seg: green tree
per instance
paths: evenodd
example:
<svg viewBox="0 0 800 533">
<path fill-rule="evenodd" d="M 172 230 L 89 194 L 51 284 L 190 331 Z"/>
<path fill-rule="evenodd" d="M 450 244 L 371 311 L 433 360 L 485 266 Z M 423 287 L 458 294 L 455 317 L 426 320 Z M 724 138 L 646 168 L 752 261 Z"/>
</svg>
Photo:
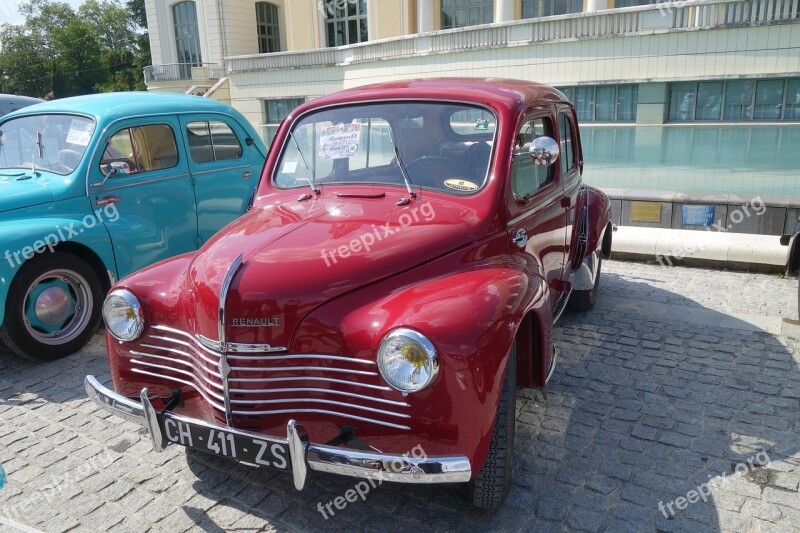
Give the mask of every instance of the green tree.
<svg viewBox="0 0 800 533">
<path fill-rule="evenodd" d="M 55 63 L 53 92 L 58 97 L 95 93 L 95 87 L 109 80 L 109 73 L 103 59 L 103 51 L 100 44 L 93 34 L 91 26 L 87 23 L 79 20 L 73 20 L 64 27 L 53 29 L 53 41 L 59 53 L 59 60 Z"/>
<path fill-rule="evenodd" d="M 125 5 L 116 0 L 87 0 L 75 13 L 67 3 L 50 0 L 29 0 L 18 8 L 26 20 L 20 25 L 3 24 L 0 28 L 0 75 L 7 75 L 9 80 L 3 80 L 3 90 L 39 97 L 48 95 L 57 97 L 101 91 L 145 89 L 141 70 L 150 63 L 149 39 L 145 28 L 146 14 L 143 0 L 131 0 Z"/>
</svg>

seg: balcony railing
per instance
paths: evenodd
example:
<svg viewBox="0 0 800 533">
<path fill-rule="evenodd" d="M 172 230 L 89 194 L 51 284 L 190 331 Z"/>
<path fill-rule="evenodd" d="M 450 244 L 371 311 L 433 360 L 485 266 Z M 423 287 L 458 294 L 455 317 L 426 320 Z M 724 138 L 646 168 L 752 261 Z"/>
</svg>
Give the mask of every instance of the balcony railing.
<svg viewBox="0 0 800 533">
<path fill-rule="evenodd" d="M 177 81 L 189 81 L 197 78 L 197 73 L 193 74 L 193 69 L 204 69 L 202 78 L 212 80 L 224 77 L 224 67 L 220 65 L 212 63 L 203 63 L 199 64 L 187 63 L 175 63 L 171 64 L 165 64 L 148 66 L 143 69 L 145 81 L 145 83 Z"/>
<path fill-rule="evenodd" d="M 682 1 L 668 0 L 662 3 L 647 6 L 580 13 L 441 31 L 370 42 L 336 48 L 231 57 L 226 59 L 227 73 L 248 72 L 292 68 L 314 68 L 462 50 L 512 46 L 544 42 L 629 34 L 645 34 L 675 30 L 707 29 L 767 24 L 778 22 L 800 21 L 800 0 L 692 0 Z"/>
</svg>

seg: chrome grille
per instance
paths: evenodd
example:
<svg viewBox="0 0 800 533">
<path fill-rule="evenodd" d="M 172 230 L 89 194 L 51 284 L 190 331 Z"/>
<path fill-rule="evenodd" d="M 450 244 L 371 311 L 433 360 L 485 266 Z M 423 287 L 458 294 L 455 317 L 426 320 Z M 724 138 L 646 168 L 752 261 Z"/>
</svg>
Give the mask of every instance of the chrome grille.
<svg viewBox="0 0 800 533">
<path fill-rule="evenodd" d="M 400 394 L 382 383 L 375 362 L 338 355 L 304 354 L 263 355 L 228 353 L 224 358 L 230 367 L 228 381 L 229 405 L 233 416 L 245 419 L 250 423 L 263 416 L 300 413 L 316 413 L 406 430 L 410 429 L 407 424 L 409 404 L 399 399 L 391 399 L 385 396 Z M 137 349 L 130 351 L 134 373 L 157 378 L 190 387 L 196 391 L 215 409 L 225 416 L 226 410 L 225 386 L 220 367 L 222 355 L 188 333 L 167 326 L 153 325 Z M 280 366 L 289 360 L 291 366 Z"/>
</svg>

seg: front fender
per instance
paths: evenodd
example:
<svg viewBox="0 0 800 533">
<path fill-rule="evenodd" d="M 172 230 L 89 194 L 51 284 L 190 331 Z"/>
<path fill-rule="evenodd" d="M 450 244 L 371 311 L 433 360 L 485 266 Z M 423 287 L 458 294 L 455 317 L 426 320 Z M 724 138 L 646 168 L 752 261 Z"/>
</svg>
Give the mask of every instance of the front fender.
<svg viewBox="0 0 800 533">
<path fill-rule="evenodd" d="M 86 218 L 48 217 L 6 221 L 0 222 L 0 243 L 5 244 L 0 250 L 0 324 L 4 322 L 5 302 L 12 282 L 23 264 L 36 256 L 35 248 L 40 253 L 51 250 L 59 244 L 68 242 L 81 245 L 93 251 L 100 259 L 106 269 L 116 276 L 116 266 L 109 235 L 103 223 L 93 218 L 94 223 L 85 224 Z"/>
<path fill-rule="evenodd" d="M 427 389 L 406 396 L 402 399 L 410 405 L 411 431 L 364 439 L 372 446 L 381 450 L 403 452 L 420 444 L 429 454 L 463 454 L 469 457 L 475 474 L 482 466 L 488 450 L 508 355 L 517 330 L 525 314 L 544 293 L 544 288 L 538 278 L 529 275 L 512 258 L 506 257 L 470 270 L 463 270 L 464 263 L 456 258 L 449 258 L 344 296 L 317 309 L 302 322 L 295 333 L 291 353 L 339 353 L 375 360 L 382 338 L 396 327 L 408 327 L 423 333 L 434 345 L 440 357 L 440 370 L 436 381 Z M 452 273 L 413 279 L 423 272 L 431 275 L 435 270 Z"/>
<path fill-rule="evenodd" d="M 600 190 L 593 187 L 586 187 L 586 202 L 588 217 L 588 243 L 585 256 L 600 249 L 603 257 L 610 258 L 610 242 L 607 250 L 604 241 L 611 226 L 611 204 L 606 194 Z"/>
</svg>

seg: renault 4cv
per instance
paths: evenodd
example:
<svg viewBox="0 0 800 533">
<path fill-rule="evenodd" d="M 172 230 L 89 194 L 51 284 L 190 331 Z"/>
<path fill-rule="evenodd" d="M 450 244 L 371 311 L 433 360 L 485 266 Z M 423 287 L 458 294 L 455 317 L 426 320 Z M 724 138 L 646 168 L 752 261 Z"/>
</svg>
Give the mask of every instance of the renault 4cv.
<svg viewBox="0 0 800 533">
<path fill-rule="evenodd" d="M 103 304 L 113 389 L 87 375 L 86 392 L 104 409 L 145 426 L 157 451 L 176 444 L 243 461 L 290 471 L 297 489 L 303 489 L 310 471 L 412 483 L 468 483 L 468 496 L 477 507 L 495 508 L 505 499 L 511 479 L 517 387 L 545 388 L 556 363 L 552 326 L 567 305 L 581 312 L 592 307 L 597 296 L 602 257 L 609 257 L 612 234 L 609 200 L 603 193 L 582 183 L 583 158 L 574 108 L 562 93 L 543 84 L 501 79 L 431 79 L 387 83 L 347 90 L 300 105 L 281 125 L 268 156 L 252 208 L 197 251 L 156 264 L 118 282 Z"/>
</svg>

